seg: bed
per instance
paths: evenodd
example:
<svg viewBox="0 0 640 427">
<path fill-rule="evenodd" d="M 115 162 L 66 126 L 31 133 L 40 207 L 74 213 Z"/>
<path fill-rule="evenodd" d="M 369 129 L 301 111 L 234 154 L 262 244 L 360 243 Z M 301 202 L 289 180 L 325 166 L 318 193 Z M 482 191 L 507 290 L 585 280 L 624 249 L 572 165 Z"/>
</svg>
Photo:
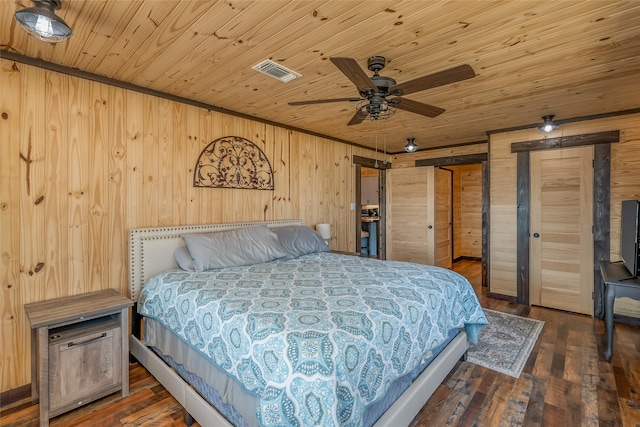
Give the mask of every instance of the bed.
<svg viewBox="0 0 640 427">
<path fill-rule="evenodd" d="M 314 425 L 385 426 L 408 425 L 474 340 L 486 320 L 472 288 L 464 278 L 451 271 L 428 266 L 377 260 L 329 252 L 324 242 L 298 220 L 273 221 L 134 229 L 130 231 L 130 295 L 135 303 L 130 348 L 132 354 L 202 426 Z M 243 251 L 253 244 L 244 239 L 259 231 L 267 239 L 279 235 L 269 259 L 229 265 L 200 257 L 200 236 L 231 236 Z M 260 240 L 259 251 L 253 251 L 248 258 L 269 252 L 273 243 Z M 299 246 L 300 236 L 320 239 L 312 244 Z M 177 254 L 194 253 L 189 266 Z M 425 287 L 426 278 L 435 279 L 433 284 Z"/>
</svg>

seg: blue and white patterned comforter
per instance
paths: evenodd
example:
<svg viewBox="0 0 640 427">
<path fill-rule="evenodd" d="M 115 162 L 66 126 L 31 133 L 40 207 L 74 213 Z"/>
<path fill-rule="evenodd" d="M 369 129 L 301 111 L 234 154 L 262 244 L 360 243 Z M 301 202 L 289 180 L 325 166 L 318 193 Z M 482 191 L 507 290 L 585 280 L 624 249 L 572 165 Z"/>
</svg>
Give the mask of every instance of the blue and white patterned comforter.
<svg viewBox="0 0 640 427">
<path fill-rule="evenodd" d="M 437 267 L 324 253 L 317 253 L 290 260 L 196 273 L 172 269 L 148 280 L 139 298 L 140 314 L 157 319 L 260 399 L 257 418 L 263 426 L 361 426 L 363 408 L 381 398 L 394 379 L 412 371 L 429 352 L 445 341 L 449 329 L 465 327 L 471 341 L 476 343 L 479 330 L 487 321 L 470 284 L 461 275 Z"/>
</svg>

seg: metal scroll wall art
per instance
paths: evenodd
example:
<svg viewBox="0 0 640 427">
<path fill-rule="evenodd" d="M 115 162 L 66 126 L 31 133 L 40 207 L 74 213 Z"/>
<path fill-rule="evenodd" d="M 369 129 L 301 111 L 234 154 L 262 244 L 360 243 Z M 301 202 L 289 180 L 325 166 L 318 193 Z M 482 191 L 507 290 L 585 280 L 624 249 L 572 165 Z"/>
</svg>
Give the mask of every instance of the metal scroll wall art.
<svg viewBox="0 0 640 427">
<path fill-rule="evenodd" d="M 226 136 L 213 141 L 200 153 L 194 172 L 194 187 L 228 188 L 241 189 L 274 190 L 273 172 L 268 158 L 260 148 L 250 141 L 241 137 L 231 136 Z"/>
</svg>

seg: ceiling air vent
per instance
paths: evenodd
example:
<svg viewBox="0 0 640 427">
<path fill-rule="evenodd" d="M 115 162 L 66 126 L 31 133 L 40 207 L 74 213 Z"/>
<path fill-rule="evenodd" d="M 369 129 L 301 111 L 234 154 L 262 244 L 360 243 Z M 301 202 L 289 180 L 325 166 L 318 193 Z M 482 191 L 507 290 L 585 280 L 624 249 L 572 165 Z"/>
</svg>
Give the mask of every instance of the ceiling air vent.
<svg viewBox="0 0 640 427">
<path fill-rule="evenodd" d="M 275 78 L 285 83 L 297 78 L 301 77 L 301 75 L 277 63 L 270 60 L 266 60 L 252 67 L 252 69 L 267 75 Z"/>
</svg>

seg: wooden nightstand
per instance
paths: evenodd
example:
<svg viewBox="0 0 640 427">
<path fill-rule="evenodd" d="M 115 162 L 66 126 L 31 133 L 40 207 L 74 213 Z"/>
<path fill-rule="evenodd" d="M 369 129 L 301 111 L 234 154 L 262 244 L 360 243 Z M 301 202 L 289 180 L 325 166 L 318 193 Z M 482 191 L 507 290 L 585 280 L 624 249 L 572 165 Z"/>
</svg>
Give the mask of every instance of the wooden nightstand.
<svg viewBox="0 0 640 427">
<path fill-rule="evenodd" d="M 25 309 L 31 324 L 32 366 L 32 399 L 40 402 L 40 426 L 48 426 L 50 418 L 120 390 L 123 398 L 129 394 L 128 349 L 128 328 L 129 308 L 134 303 L 113 289 L 26 304 Z"/>
</svg>

